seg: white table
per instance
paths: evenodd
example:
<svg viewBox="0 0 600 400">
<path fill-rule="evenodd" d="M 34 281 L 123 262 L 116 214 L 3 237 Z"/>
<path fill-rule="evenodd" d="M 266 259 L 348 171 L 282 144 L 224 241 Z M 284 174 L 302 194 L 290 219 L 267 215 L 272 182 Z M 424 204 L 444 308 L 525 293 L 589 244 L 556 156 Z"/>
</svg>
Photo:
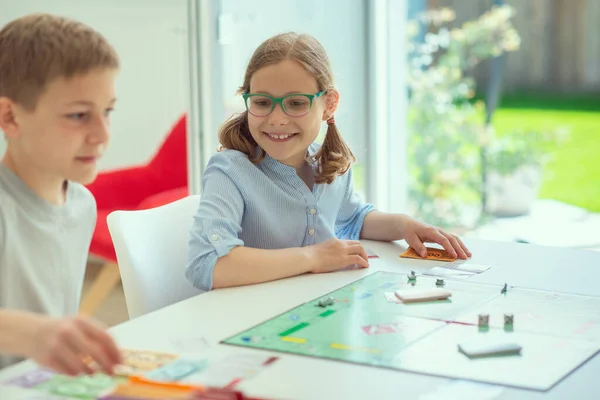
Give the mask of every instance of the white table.
<svg viewBox="0 0 600 400">
<path fill-rule="evenodd" d="M 414 271 L 423 272 L 432 267 L 430 261 L 402 259 L 397 256 L 407 248 L 403 243 L 365 242 L 365 245 L 377 253 L 381 258 L 371 260 L 371 269 L 302 276 L 258 285 L 213 291 L 179 303 L 114 327 L 112 331 L 121 347 L 148 349 L 159 351 L 174 351 L 173 339 L 202 336 L 211 344 L 212 351 L 237 353 L 259 351 L 218 344 L 220 340 L 244 330 L 307 301 L 314 299 L 378 270 L 402 272 Z M 451 381 L 443 378 L 285 354 L 273 353 L 282 356 L 280 360 L 255 377 L 242 383 L 240 388 L 250 394 L 274 398 L 299 399 L 416 399 Z M 522 244 L 472 240 L 468 240 L 467 244 L 474 254 L 471 262 L 492 265 L 491 269 L 469 280 L 482 283 L 503 284 L 532 288 L 600 296 L 600 253 L 582 250 L 546 248 Z M 507 388 L 500 394 L 499 399 L 570 399 L 600 399 L 600 356 L 595 356 L 547 393 Z M 26 399 L 25 391 L 0 385 L 0 399 Z M 0 372 L 0 382 L 33 367 L 29 361 Z"/>
</svg>

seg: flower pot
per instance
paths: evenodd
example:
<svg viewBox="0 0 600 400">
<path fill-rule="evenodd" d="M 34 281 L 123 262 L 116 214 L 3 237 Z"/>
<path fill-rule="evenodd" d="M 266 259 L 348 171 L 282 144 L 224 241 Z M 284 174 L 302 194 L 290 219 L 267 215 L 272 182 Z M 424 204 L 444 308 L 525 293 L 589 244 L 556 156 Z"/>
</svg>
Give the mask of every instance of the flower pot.
<svg viewBox="0 0 600 400">
<path fill-rule="evenodd" d="M 491 172 L 487 174 L 486 185 L 486 212 L 497 217 L 513 217 L 525 215 L 529 213 L 534 202 L 537 198 L 542 181 L 542 170 L 541 166 L 526 165 L 520 167 L 510 174 L 506 175 L 502 175 L 496 172 Z"/>
</svg>

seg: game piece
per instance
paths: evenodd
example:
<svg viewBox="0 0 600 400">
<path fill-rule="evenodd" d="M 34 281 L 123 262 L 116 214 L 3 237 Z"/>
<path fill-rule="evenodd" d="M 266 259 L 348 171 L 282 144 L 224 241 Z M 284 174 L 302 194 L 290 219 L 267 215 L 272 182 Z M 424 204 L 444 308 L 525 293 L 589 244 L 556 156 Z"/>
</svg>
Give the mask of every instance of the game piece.
<svg viewBox="0 0 600 400">
<path fill-rule="evenodd" d="M 509 325 L 512 326 L 514 322 L 514 318 L 513 314 L 504 314 L 504 324 L 505 326 Z"/>
<path fill-rule="evenodd" d="M 501 294 L 506 294 L 507 292 L 507 284 L 505 283 L 501 291 Z"/>
<path fill-rule="evenodd" d="M 444 283 L 444 279 L 439 278 L 437 279 L 436 280 L 436 286 L 444 286 L 445 282 Z"/>
<path fill-rule="evenodd" d="M 419 255 L 411 246 L 405 252 L 400 255 L 400 257 L 407 258 L 421 259 L 430 260 L 444 261 L 448 262 L 455 261 L 458 257 L 452 257 L 446 250 L 442 249 L 433 248 L 427 247 L 427 256 L 424 258 Z"/>
<path fill-rule="evenodd" d="M 328 297 L 328 298 L 320 300 L 318 303 L 318 306 L 323 307 L 325 307 L 330 306 L 334 304 L 334 300 L 332 297 Z"/>
<path fill-rule="evenodd" d="M 445 290 L 441 289 L 430 289 L 418 290 L 411 289 L 407 290 L 399 290 L 395 292 L 396 296 L 405 303 L 425 301 L 442 300 L 448 299 L 451 295 L 451 293 Z"/>
<path fill-rule="evenodd" d="M 413 269 L 410 274 L 409 276 L 408 274 L 408 279 L 412 281 L 416 280 L 417 277 L 415 272 Z"/>
<path fill-rule="evenodd" d="M 478 326 L 484 328 L 489 327 L 489 314 L 479 314 L 478 319 Z"/>
<path fill-rule="evenodd" d="M 477 341 L 473 342 L 470 342 L 458 344 L 458 350 L 469 357 L 480 357 L 515 354 L 516 355 L 520 354 L 522 347 L 515 343 L 502 342 L 496 343 L 487 343 L 484 341 Z"/>
</svg>

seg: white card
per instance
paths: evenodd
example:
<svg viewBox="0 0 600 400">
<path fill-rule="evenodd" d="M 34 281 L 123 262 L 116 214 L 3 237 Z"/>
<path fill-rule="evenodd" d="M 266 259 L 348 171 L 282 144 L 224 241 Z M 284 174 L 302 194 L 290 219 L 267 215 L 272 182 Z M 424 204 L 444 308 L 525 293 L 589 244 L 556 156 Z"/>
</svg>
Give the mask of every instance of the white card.
<svg viewBox="0 0 600 400">
<path fill-rule="evenodd" d="M 486 340 L 479 340 L 463 343 L 459 343 L 458 346 L 459 351 L 470 357 L 492 356 L 496 355 L 519 354 L 522 348 L 519 344 L 512 342 L 497 342 Z"/>
<path fill-rule="evenodd" d="M 460 270 L 441 267 L 435 267 L 425 272 L 424 271 L 424 275 L 440 277 L 444 278 L 461 279 L 465 279 L 469 278 L 475 274 L 475 273 L 467 271 Z"/>
<path fill-rule="evenodd" d="M 394 292 L 385 292 L 384 294 L 388 302 L 396 303 L 399 304 L 403 302 L 397 297 L 396 296 Z"/>
<path fill-rule="evenodd" d="M 403 289 L 395 292 L 396 297 L 397 297 L 405 303 L 423 301 L 442 300 L 446 299 L 452 295 L 449 291 L 442 289 Z"/>
<path fill-rule="evenodd" d="M 476 274 L 479 274 L 486 271 L 491 268 L 490 266 L 470 263 L 466 262 L 468 263 L 455 263 L 453 267 L 450 267 L 457 270 L 469 272 Z"/>
<path fill-rule="evenodd" d="M 379 258 L 379 257 L 374 251 L 370 249 L 365 247 L 366 248 L 364 248 L 367 254 L 368 258 Z"/>
</svg>

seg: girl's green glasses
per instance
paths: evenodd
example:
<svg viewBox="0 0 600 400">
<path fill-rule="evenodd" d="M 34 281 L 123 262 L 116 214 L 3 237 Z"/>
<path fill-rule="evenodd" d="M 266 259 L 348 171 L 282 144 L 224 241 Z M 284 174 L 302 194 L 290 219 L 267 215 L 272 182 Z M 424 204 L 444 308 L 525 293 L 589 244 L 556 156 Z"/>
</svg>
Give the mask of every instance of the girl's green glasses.
<svg viewBox="0 0 600 400">
<path fill-rule="evenodd" d="M 312 109 L 313 100 L 323 95 L 327 91 L 321 91 L 315 94 L 292 94 L 279 98 L 264 94 L 255 93 L 257 94 L 242 93 L 248 113 L 258 117 L 263 117 L 269 115 L 274 109 L 276 104 L 280 104 L 283 111 L 288 115 L 294 117 L 300 117 L 305 115 Z"/>
</svg>

